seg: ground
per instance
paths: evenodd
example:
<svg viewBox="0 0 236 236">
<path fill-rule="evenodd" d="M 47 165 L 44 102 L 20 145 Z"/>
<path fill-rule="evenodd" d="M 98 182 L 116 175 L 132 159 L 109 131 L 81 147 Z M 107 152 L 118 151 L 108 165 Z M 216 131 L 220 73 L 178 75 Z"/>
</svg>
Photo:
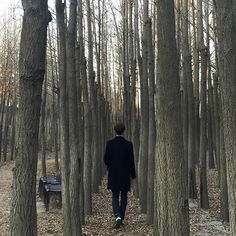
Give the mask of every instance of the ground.
<svg viewBox="0 0 236 236">
<path fill-rule="evenodd" d="M 145 223 L 145 215 L 140 213 L 140 208 L 138 200 L 130 192 L 126 219 L 125 222 L 125 227 L 119 230 L 113 230 L 114 221 L 112 216 L 111 203 L 111 194 L 106 188 L 106 180 L 105 178 L 99 189 L 99 193 L 93 195 L 93 215 L 86 217 L 86 221 L 83 227 L 83 235 L 97 235 L 101 236 L 106 235 L 121 235 L 126 236 L 133 235 L 137 236 L 146 235 L 153 235 L 153 230 L 152 226 L 147 226 Z M 220 219 L 219 208 L 219 191 L 217 187 L 217 178 L 215 170 L 210 171 L 209 178 L 210 205 L 211 209 L 210 211 L 203 211 L 197 206 L 199 205 L 197 201 L 190 201 L 190 211 L 191 235 L 199 236 L 216 235 L 222 236 L 229 235 L 228 230 L 228 224 L 222 223 Z M 10 204 L 12 176 L 12 169 L 14 166 L 14 162 L 8 162 L 0 167 L 0 236 L 7 236 L 9 225 Z M 58 236 L 62 235 L 62 216 L 61 209 L 50 209 L 47 213 L 45 210 L 41 199 L 37 196 L 38 228 L 39 236 L 51 236 L 53 235 Z M 49 173 L 53 171 L 53 160 L 48 160 L 47 163 Z M 38 171 L 38 178 L 40 175 L 40 168 Z"/>
</svg>

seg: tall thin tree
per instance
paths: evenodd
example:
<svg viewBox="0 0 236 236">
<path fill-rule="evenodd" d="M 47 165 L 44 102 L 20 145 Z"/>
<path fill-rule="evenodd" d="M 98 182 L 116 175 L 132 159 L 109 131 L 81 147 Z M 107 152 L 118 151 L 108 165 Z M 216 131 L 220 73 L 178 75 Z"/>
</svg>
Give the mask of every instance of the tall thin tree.
<svg viewBox="0 0 236 236">
<path fill-rule="evenodd" d="M 10 230 L 9 235 L 14 235 L 37 236 L 37 224 L 36 201 L 36 178 L 38 151 L 38 140 L 40 113 L 42 88 L 45 70 L 46 43 L 47 35 L 47 26 L 51 19 L 51 16 L 48 7 L 47 1 L 42 1 L 38 0 L 30 1 L 22 0 L 24 12 L 20 48 L 20 59 L 19 72 L 20 82 L 19 93 L 20 97 L 19 106 L 20 131 L 19 142 L 19 149 L 14 170 L 13 179 L 13 190 L 12 203 L 10 217 Z"/>
<path fill-rule="evenodd" d="M 156 187 L 155 191 L 156 209 L 154 221 L 154 235 L 189 235 L 188 199 L 184 191 L 185 187 L 182 178 L 187 175 L 184 162 L 184 151 L 182 135 L 181 120 L 181 108 L 179 75 L 177 50 L 175 36 L 174 0 L 157 0 L 157 7 L 158 13 L 157 16 L 157 27 L 158 39 L 157 43 L 158 51 L 158 63 L 159 75 L 157 78 L 157 111 L 158 115 L 157 120 L 157 146 L 155 163 L 156 171 L 155 183 Z"/>
</svg>

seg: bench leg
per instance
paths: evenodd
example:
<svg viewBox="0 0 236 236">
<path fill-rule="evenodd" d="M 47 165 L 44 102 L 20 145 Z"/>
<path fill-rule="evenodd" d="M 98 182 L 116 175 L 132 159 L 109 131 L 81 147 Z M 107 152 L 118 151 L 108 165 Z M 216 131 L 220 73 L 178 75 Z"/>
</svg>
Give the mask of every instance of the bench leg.
<svg viewBox="0 0 236 236">
<path fill-rule="evenodd" d="M 45 190 L 44 197 L 44 204 L 47 212 L 49 209 L 50 195 L 47 191 L 46 192 Z"/>
</svg>

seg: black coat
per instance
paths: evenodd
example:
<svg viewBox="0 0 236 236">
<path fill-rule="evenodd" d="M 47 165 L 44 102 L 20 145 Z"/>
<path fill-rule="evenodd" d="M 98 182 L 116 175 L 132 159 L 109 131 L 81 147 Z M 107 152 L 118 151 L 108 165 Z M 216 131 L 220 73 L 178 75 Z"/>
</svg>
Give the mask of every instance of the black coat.
<svg viewBox="0 0 236 236">
<path fill-rule="evenodd" d="M 108 141 L 106 147 L 106 149 L 104 157 L 104 161 L 107 167 L 108 171 L 108 189 L 110 189 L 114 191 L 130 191 L 130 179 L 136 177 L 135 174 L 134 156 L 133 151 L 133 144 L 125 139 L 125 138 L 121 136 L 117 136 L 113 139 Z"/>
</svg>

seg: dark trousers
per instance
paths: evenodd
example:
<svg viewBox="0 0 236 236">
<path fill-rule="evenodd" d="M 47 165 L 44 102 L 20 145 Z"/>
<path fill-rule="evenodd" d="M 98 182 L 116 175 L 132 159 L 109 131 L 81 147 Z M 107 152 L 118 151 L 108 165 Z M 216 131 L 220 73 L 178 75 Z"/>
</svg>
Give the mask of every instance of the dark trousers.
<svg viewBox="0 0 236 236">
<path fill-rule="evenodd" d="M 112 191 L 112 202 L 113 212 L 115 217 L 121 217 L 122 220 L 124 220 L 125 214 L 127 203 L 127 191 Z"/>
</svg>

